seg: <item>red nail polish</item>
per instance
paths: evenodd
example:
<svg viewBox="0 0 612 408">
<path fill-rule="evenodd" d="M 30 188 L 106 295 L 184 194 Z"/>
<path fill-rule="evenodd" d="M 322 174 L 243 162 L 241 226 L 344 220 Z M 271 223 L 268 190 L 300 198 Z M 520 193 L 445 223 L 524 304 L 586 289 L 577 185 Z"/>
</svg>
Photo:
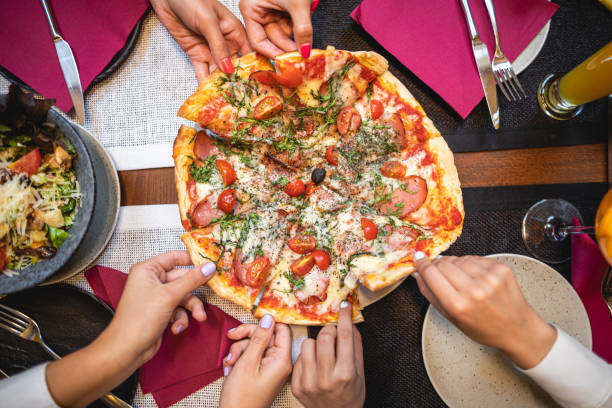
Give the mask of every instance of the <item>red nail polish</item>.
<svg viewBox="0 0 612 408">
<path fill-rule="evenodd" d="M 319 0 L 313 0 L 311 4 L 311 8 L 310 9 L 311 13 L 314 12 L 317 7 L 319 3 Z"/>
<path fill-rule="evenodd" d="M 223 71 L 227 74 L 231 74 L 234 73 L 235 69 L 230 58 L 228 57 L 221 60 L 221 67 Z"/>
<path fill-rule="evenodd" d="M 305 44 L 300 47 L 300 53 L 303 58 L 308 58 L 310 55 L 311 48 L 311 44 L 307 43 L 309 44 Z"/>
</svg>

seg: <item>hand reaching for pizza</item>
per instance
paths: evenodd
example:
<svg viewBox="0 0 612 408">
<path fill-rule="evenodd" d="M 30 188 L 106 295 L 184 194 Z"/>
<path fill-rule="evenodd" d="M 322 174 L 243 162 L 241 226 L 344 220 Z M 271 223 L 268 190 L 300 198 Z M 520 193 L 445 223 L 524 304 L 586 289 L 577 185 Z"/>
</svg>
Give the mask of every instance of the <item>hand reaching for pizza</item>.
<svg viewBox="0 0 612 408">
<path fill-rule="evenodd" d="M 417 272 L 413 274 L 421 292 L 442 314 L 474 341 L 500 349 L 521 368 L 527 369 L 535 366 L 544 358 L 555 342 L 556 330 L 548 325 L 526 301 L 520 289 L 513 272 L 509 267 L 490 259 L 474 256 L 455 257 L 451 256 L 440 257 L 431 263 L 422 252 L 417 252 L 414 256 Z"/>
<path fill-rule="evenodd" d="M 269 407 L 278 393 L 289 377 L 292 369 L 291 356 L 291 333 L 289 327 L 284 324 L 276 324 L 271 315 L 265 315 L 260 321 L 259 325 L 242 325 L 227 333 L 231 340 L 240 340 L 232 345 L 230 352 L 224 361 L 224 373 L 226 377 L 220 397 L 220 407 Z"/>
<path fill-rule="evenodd" d="M 311 15 L 319 1 L 303 0 L 241 0 L 239 4 L 240 10 L 245 22 L 247 34 L 250 42 L 256 51 L 270 58 L 274 57 L 282 53 L 299 49 L 301 56 L 308 59 L 312 47 L 313 33 Z"/>
<path fill-rule="evenodd" d="M 244 55 L 252 51 L 242 24 L 226 7 L 216 0 L 196 0 L 192 1 L 172 0 L 151 0 L 152 5 L 160 20 L 182 49 L 186 52 L 192 63 L 198 82 L 203 81 L 218 65 L 225 73 L 230 74 L 234 72 L 231 57 L 239 52 Z"/>
<path fill-rule="evenodd" d="M 206 317 L 203 303 L 191 292 L 208 281 L 214 274 L 216 270 L 215 264 L 211 262 L 188 269 L 175 267 L 192 265 L 191 259 L 187 251 L 171 251 L 154 257 L 131 267 L 129 276 L 114 317 L 109 327 L 115 334 L 115 338 L 132 339 L 131 348 L 140 353 L 141 364 L 151 358 L 157 351 L 161 343 L 162 334 L 170 322 L 172 333 L 177 334 L 188 328 L 188 310 L 197 321 L 204 321 Z"/>
<path fill-rule="evenodd" d="M 337 327 L 329 325 L 322 328 L 316 340 L 306 339 L 302 344 L 301 353 L 295 365 L 292 377 L 292 392 L 305 407 L 362 407 L 365 399 L 365 386 L 362 343 L 358 329 L 352 324 L 350 304 L 346 301 L 342 301 Z"/>
</svg>

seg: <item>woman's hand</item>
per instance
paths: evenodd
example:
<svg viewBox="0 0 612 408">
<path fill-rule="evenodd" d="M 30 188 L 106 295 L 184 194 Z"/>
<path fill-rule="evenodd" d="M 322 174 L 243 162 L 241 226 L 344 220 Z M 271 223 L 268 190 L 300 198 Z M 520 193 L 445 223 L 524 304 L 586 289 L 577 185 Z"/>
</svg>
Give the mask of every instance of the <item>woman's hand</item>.
<svg viewBox="0 0 612 408">
<path fill-rule="evenodd" d="M 151 0 L 151 4 L 162 23 L 191 60 L 199 83 L 219 66 L 225 73 L 230 74 L 235 71 L 230 58 L 239 52 L 244 55 L 252 51 L 241 23 L 228 9 L 216 0 L 194 0 L 190 1 L 178 0 Z"/>
<path fill-rule="evenodd" d="M 191 292 L 208 281 L 215 273 L 216 265 L 211 262 L 188 269 L 174 267 L 192 265 L 189 255 L 186 251 L 173 251 L 155 257 L 132 267 L 114 317 L 109 325 L 92 344 L 48 365 L 46 371 L 46 378 L 50 393 L 59 406 L 84 406 L 119 384 L 141 365 L 152 357 L 157 351 L 161 343 L 162 335 L 169 323 L 174 319 L 172 329 L 175 334 L 187 327 L 188 322 L 187 309 L 198 322 L 206 319 L 203 304 Z"/>
<path fill-rule="evenodd" d="M 526 301 L 519 287 L 513 272 L 508 266 L 490 259 L 474 256 L 455 257 L 449 256 L 442 257 L 431 263 L 421 251 L 413 255 L 417 271 L 414 275 L 421 292 L 438 310 L 469 337 L 477 342 L 500 349 L 521 368 L 526 369 L 536 366 L 547 354 L 556 340 L 556 330 L 545 322 Z"/>
<path fill-rule="evenodd" d="M 228 355 L 224 361 L 224 372 L 226 376 L 220 398 L 220 407 L 269 407 L 278 393 L 289 377 L 292 368 L 291 357 L 291 333 L 289 327 L 283 324 L 275 324 L 271 315 L 266 315 L 260 320 L 259 325 L 242 325 L 228 332 L 228 337 L 233 340 L 242 340 L 233 344 Z"/>
<path fill-rule="evenodd" d="M 347 301 L 342 301 L 337 327 L 329 325 L 322 328 L 316 340 L 306 339 L 302 344 L 301 353 L 295 365 L 292 378 L 292 392 L 306 408 L 316 407 L 326 408 L 333 407 L 362 407 L 365 399 L 365 386 L 363 356 L 361 337 L 358 330 L 352 323 L 351 317 L 352 309 Z"/>
<path fill-rule="evenodd" d="M 251 44 L 256 51 L 272 59 L 282 53 L 299 49 L 301 55 L 305 58 L 309 58 L 313 39 L 313 32 L 311 20 L 311 15 L 319 0 L 240 0 L 239 7 L 245 22 L 247 35 Z"/>
</svg>

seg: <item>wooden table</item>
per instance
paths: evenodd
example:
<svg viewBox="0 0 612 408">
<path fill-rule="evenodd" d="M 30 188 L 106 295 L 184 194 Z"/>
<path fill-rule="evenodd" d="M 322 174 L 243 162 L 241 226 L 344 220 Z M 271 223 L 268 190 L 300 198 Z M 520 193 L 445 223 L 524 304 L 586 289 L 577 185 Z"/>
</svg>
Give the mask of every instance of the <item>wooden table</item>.
<svg viewBox="0 0 612 408">
<path fill-rule="evenodd" d="M 461 182 L 463 187 L 472 187 L 550 184 L 607 182 L 607 146 L 602 144 L 572 146 L 463 153 L 455 154 L 455 161 Z M 172 168 L 127 171 L 119 172 L 121 187 L 121 205 L 140 205 L 177 203 L 177 198 L 174 183 L 174 173 Z"/>
</svg>

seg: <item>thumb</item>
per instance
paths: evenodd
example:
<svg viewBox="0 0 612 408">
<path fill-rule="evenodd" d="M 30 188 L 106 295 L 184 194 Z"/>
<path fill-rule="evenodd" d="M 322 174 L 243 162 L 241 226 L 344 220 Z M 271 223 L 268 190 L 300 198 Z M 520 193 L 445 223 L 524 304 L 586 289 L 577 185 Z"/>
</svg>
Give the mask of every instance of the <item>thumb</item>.
<svg viewBox="0 0 612 408">
<path fill-rule="evenodd" d="M 216 266 L 213 262 L 209 262 L 197 266 L 188 271 L 182 276 L 166 284 L 166 288 L 172 295 L 178 304 L 186 295 L 204 284 L 213 277 L 216 270 Z"/>
<path fill-rule="evenodd" d="M 246 366 L 253 369 L 259 366 L 263 355 L 270 342 L 274 332 L 274 321 L 272 315 L 266 314 L 261 319 L 257 328 L 254 332 L 244 353 L 241 359 Z"/>
<path fill-rule="evenodd" d="M 301 1 L 293 8 L 289 10 L 292 22 L 293 28 L 294 39 L 298 49 L 303 58 L 309 58 L 313 39 L 313 30 L 311 20 L 310 1 Z"/>
</svg>

